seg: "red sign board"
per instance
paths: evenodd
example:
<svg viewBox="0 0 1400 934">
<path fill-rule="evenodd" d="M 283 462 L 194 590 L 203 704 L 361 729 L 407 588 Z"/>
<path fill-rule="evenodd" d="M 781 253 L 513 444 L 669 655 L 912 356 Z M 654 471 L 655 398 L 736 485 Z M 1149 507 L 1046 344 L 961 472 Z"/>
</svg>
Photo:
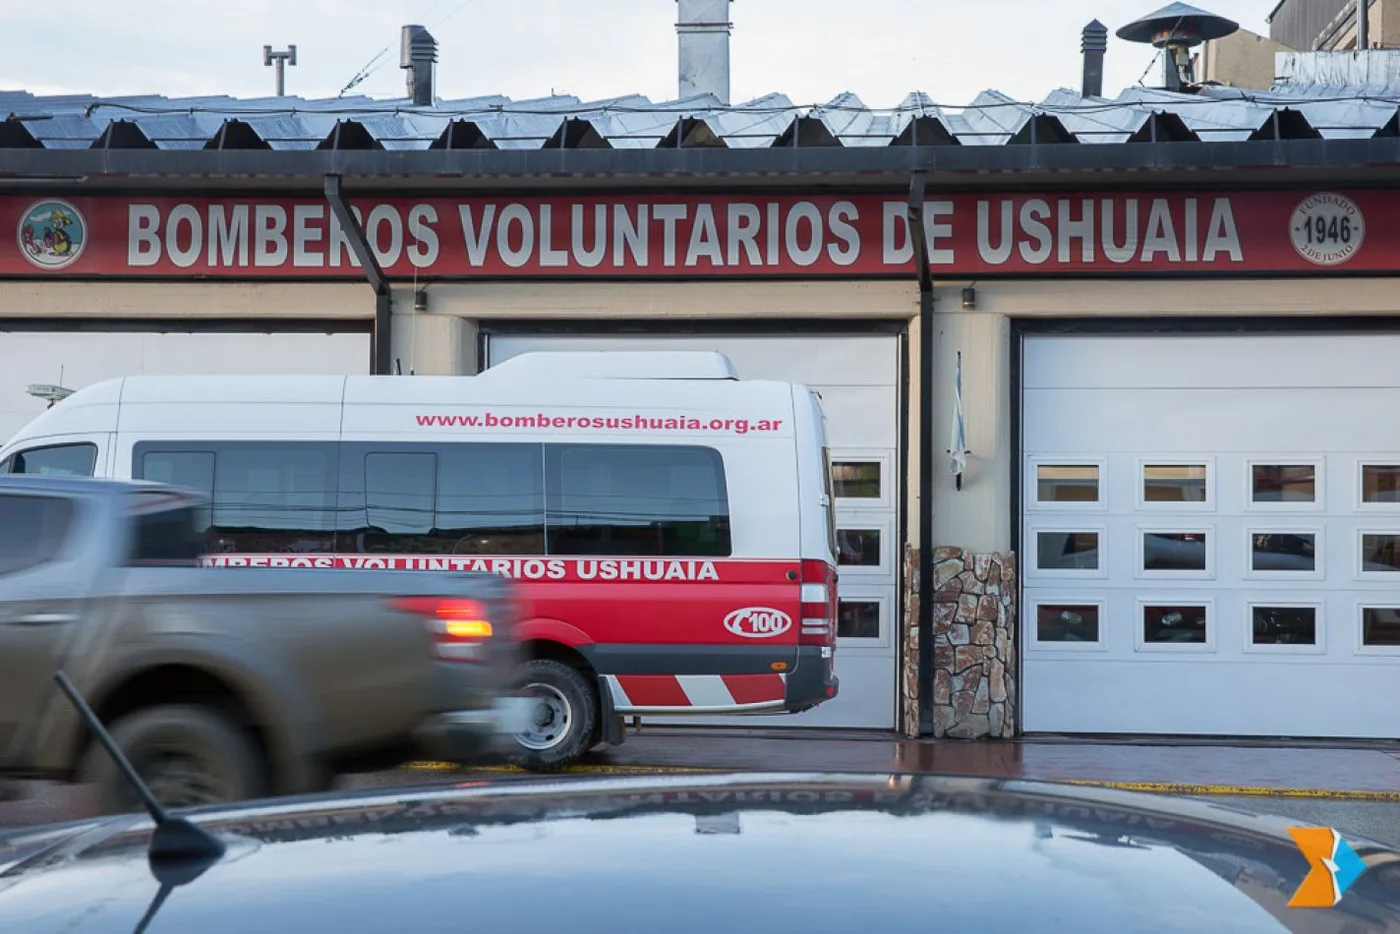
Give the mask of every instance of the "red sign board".
<svg viewBox="0 0 1400 934">
<path fill-rule="evenodd" d="M 356 198 L 351 203 L 384 270 L 394 278 L 557 277 L 882 277 L 911 275 L 913 262 L 903 199 L 892 196 L 607 196 L 532 198 Z M 1400 270 L 1400 192 L 1298 192 L 957 195 L 927 199 L 924 218 L 934 275 L 1065 274 L 1378 272 Z M 360 274 L 346 235 L 324 200 L 313 198 L 138 198 L 124 197 L 0 198 L 0 232 L 14 232 L 0 242 L 0 276 L 125 276 L 257 278 L 359 278 Z"/>
</svg>

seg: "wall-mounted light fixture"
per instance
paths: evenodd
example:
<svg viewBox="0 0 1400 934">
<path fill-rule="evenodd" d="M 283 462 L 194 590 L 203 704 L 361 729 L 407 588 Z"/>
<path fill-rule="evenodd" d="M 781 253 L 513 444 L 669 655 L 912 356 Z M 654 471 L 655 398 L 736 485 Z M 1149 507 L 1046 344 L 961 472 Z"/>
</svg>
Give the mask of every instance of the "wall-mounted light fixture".
<svg viewBox="0 0 1400 934">
<path fill-rule="evenodd" d="M 415 289 L 413 307 L 416 312 L 423 312 L 428 310 L 428 294 L 426 288 Z"/>
<path fill-rule="evenodd" d="M 974 285 L 969 285 L 962 289 L 962 308 L 968 310 L 972 310 L 976 308 L 976 290 Z"/>
</svg>

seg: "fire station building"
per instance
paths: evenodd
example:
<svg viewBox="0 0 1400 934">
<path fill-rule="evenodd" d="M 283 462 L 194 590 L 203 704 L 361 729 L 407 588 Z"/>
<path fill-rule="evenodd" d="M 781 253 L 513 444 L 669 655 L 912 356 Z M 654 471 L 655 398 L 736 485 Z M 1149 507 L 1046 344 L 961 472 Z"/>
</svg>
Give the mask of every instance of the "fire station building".
<svg viewBox="0 0 1400 934">
<path fill-rule="evenodd" d="M 1348 87 L 1249 94 L 1216 87 L 1059 91 L 1030 106 L 988 90 L 960 112 L 938 110 L 921 94 L 883 111 L 847 94 L 820 108 L 800 108 L 780 95 L 729 106 L 726 84 L 674 100 L 442 100 L 427 87 L 402 100 L 69 99 L 0 91 L 0 287 L 0 437 L 8 437 L 49 404 L 37 383 L 73 389 L 113 376 L 146 373 L 471 373 L 540 348 L 705 348 L 727 353 L 743 377 L 795 380 L 820 388 L 827 412 L 841 548 L 840 697 L 775 725 L 872 729 L 964 737 L 1042 733 L 1393 737 L 1400 687 L 1400 431 L 1400 133 L 1396 107 Z M 1342 711 L 1322 698 L 1367 697 Z M 931 537 L 920 533 L 923 506 L 932 506 Z"/>
</svg>

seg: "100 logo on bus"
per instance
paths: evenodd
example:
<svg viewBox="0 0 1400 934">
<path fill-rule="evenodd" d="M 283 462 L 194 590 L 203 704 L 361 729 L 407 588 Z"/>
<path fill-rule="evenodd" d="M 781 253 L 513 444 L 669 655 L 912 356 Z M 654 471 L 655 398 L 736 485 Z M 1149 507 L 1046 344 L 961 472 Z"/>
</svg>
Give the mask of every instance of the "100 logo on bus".
<svg viewBox="0 0 1400 934">
<path fill-rule="evenodd" d="M 732 611 L 725 617 L 724 625 L 727 630 L 736 635 L 747 638 L 771 638 L 787 632 L 792 626 L 791 616 L 779 610 L 765 607 L 747 607 Z"/>
</svg>

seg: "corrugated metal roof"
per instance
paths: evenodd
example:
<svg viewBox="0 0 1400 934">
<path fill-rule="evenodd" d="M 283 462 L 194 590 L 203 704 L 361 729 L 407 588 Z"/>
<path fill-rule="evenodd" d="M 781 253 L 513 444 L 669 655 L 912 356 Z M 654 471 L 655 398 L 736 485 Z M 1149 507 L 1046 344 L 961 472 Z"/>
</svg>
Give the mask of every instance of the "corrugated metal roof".
<svg viewBox="0 0 1400 934">
<path fill-rule="evenodd" d="M 922 144 L 989 146 L 1030 143 L 1120 144 L 1141 141 L 1239 141 L 1255 139 L 1356 139 L 1396 133 L 1400 87 L 1346 87 L 1307 82 L 1281 84 L 1265 93 L 1209 85 L 1189 94 L 1133 86 L 1113 98 L 1082 98 L 1072 90 L 1056 90 L 1038 103 L 1019 101 L 989 89 L 965 106 L 937 105 L 925 92 L 912 93 L 894 108 L 871 108 L 851 92 L 818 106 L 800 105 L 778 93 L 726 108 L 711 96 L 660 102 L 636 95 L 591 102 L 568 96 L 516 101 L 500 96 L 444 100 L 431 107 L 415 107 L 406 99 L 374 99 L 360 96 L 323 99 L 284 98 L 35 96 L 23 91 L 0 91 L 0 148 L 40 146 L 51 149 L 381 149 L 385 150 L 595 148 L 838 146 L 859 147 Z"/>
</svg>

